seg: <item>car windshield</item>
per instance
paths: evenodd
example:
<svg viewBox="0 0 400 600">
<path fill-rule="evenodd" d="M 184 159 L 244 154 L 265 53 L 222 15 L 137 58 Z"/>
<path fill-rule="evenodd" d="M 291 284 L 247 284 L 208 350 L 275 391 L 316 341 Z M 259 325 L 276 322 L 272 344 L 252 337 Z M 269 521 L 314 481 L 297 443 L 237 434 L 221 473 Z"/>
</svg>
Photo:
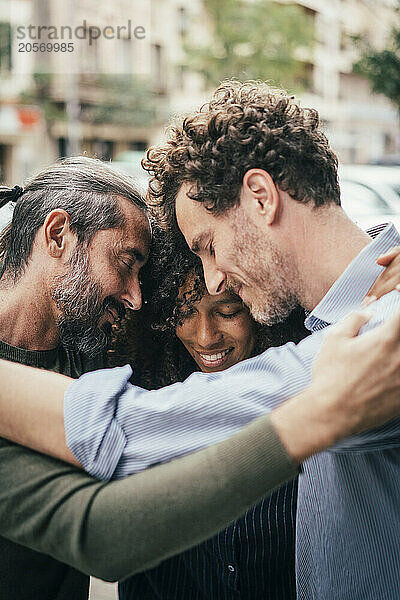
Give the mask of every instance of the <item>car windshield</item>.
<svg viewBox="0 0 400 600">
<path fill-rule="evenodd" d="M 6 227 L 11 221 L 12 219 L 13 210 L 13 206 L 10 202 L 4 206 L 4 207 L 0 209 L 0 231 Z"/>
<path fill-rule="evenodd" d="M 371 215 L 389 215 L 394 213 L 390 206 L 373 190 L 367 186 L 357 182 L 342 180 L 341 183 L 341 201 L 344 209 L 350 216 Z"/>
<path fill-rule="evenodd" d="M 390 185 L 399 197 L 399 201 L 400 199 L 400 184 L 395 183 L 391 184 Z"/>
</svg>

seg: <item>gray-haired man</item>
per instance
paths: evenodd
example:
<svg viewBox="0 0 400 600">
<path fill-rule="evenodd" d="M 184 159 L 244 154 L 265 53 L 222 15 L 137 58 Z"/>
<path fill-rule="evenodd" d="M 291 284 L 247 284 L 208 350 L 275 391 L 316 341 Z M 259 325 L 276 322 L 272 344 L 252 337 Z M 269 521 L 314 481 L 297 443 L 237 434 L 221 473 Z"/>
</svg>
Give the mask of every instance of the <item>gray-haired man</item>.
<svg viewBox="0 0 400 600">
<path fill-rule="evenodd" d="M 8 200 L 15 201 L 14 219 L 0 240 L 3 259 L 0 282 L 0 356 L 12 361 L 56 371 L 75 378 L 88 371 L 105 366 L 105 352 L 111 324 L 128 309 L 140 309 L 141 297 L 138 274 L 147 257 L 150 238 L 150 228 L 145 204 L 133 181 L 100 161 L 82 157 L 65 159 L 45 169 L 29 181 L 24 190 L 17 186 L 11 190 L 2 189 L 3 203 Z M 86 598 L 88 593 L 88 578 L 81 573 L 47 556 L 0 537 L 0 552 L 2 567 L 0 578 L 0 596 L 7 599 Z M 8 456 L 12 451 L 12 446 L 2 441 L 7 447 Z"/>
</svg>

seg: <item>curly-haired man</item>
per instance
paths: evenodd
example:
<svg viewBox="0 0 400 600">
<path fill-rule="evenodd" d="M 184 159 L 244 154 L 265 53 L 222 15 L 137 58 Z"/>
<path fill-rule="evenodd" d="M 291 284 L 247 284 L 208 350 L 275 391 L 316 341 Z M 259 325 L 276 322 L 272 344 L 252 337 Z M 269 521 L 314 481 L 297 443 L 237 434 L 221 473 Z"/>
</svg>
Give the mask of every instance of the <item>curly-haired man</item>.
<svg viewBox="0 0 400 600">
<path fill-rule="evenodd" d="M 170 456 L 163 446 L 168 433 L 182 420 L 180 437 L 173 440 L 175 454 L 179 444 L 185 453 L 201 436 L 199 429 L 214 434 L 222 403 L 226 410 L 224 426 L 233 418 L 229 397 L 246 396 L 249 380 L 259 387 L 260 403 L 273 408 L 308 384 L 312 362 L 326 332 L 322 331 L 358 305 L 380 272 L 375 260 L 380 253 L 400 243 L 400 236 L 392 225 L 381 226 L 365 234 L 341 210 L 336 158 L 321 128 L 317 111 L 301 108 L 295 99 L 262 83 L 225 82 L 217 89 L 209 103 L 171 128 L 165 145 L 150 151 L 144 165 L 151 175 L 149 198 L 159 216 L 171 228 L 178 227 L 192 251 L 201 257 L 208 292 L 215 295 L 230 287 L 247 303 L 256 320 L 270 324 L 283 320 L 298 303 L 310 312 L 306 324 L 314 334 L 295 347 L 290 344 L 245 362 L 211 378 L 194 375 L 178 389 L 159 389 L 157 399 L 168 403 L 168 411 L 158 421 L 147 408 L 145 413 L 160 444 L 152 461 Z M 399 418 L 384 427 L 353 438 L 305 462 L 299 485 L 297 533 L 297 593 L 301 599 L 392 599 L 400 587 L 400 522 L 397 511 L 400 499 L 397 481 L 400 469 Z M 386 319 L 400 304 L 399 292 L 393 292 L 376 302 L 370 327 Z M 87 435 L 84 425 L 79 433 L 70 424 L 70 444 L 85 467 L 90 469 L 90 458 L 77 438 Z M 66 410 L 72 423 L 88 421 L 90 410 L 80 402 L 77 409 L 67 399 Z M 291 449 L 304 443 L 304 430 L 287 427 L 282 439 Z M 140 445 L 139 419 L 129 430 L 130 441 L 122 454 L 127 456 Z M 285 430 L 287 403 L 274 413 L 273 421 Z M 124 401 L 120 399 L 115 412 L 113 407 L 104 431 L 123 414 Z M 212 420 L 199 426 L 197 419 L 205 402 Z M 240 584 L 241 560 L 231 572 L 232 585 Z M 129 389 L 130 410 L 136 406 L 137 391 Z M 78 382 L 74 393 L 79 398 L 87 392 Z M 118 374 L 121 390 L 125 390 L 126 375 Z M 100 381 L 93 379 L 95 390 Z"/>
<path fill-rule="evenodd" d="M 285 318 L 298 302 L 311 313 L 306 322 L 309 329 L 317 331 L 336 321 L 357 305 L 376 277 L 375 258 L 381 251 L 399 243 L 399 235 L 391 224 L 371 231 L 374 241 L 348 218 L 341 207 L 336 158 L 321 128 L 316 110 L 301 108 L 295 99 L 262 83 L 226 82 L 217 89 L 208 105 L 171 127 L 166 145 L 150 151 L 144 166 L 154 176 L 150 185 L 150 199 L 168 226 L 179 228 L 192 251 L 201 257 L 209 293 L 217 294 L 230 287 L 248 304 L 254 318 L 260 322 L 272 324 Z M 339 599 L 393 598 L 400 587 L 400 555 L 398 541 L 400 531 L 398 478 L 400 466 L 399 420 L 386 427 L 353 439 L 306 462 L 299 484 L 299 502 L 297 532 L 297 582 L 299 598 Z M 304 364 L 300 367 L 292 362 L 307 363 L 308 354 L 288 348 L 280 356 L 280 361 L 266 361 L 271 378 L 263 382 L 276 403 L 282 391 L 296 381 L 305 381 Z M 376 305 L 377 320 L 383 320 L 400 301 L 396 292 Z M 314 334 L 303 347 L 317 339 Z"/>
</svg>

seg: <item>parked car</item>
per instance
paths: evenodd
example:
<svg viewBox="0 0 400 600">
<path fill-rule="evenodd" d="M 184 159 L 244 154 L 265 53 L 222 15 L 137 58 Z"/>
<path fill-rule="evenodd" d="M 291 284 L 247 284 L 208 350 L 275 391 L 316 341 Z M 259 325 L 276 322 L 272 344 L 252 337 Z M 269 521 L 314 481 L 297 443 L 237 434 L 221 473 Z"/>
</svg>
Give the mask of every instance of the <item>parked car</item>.
<svg viewBox="0 0 400 600">
<path fill-rule="evenodd" d="M 374 163 L 372 164 L 381 165 L 396 166 L 400 166 L 400 154 L 387 154 L 382 156 L 378 159 L 372 162 Z"/>
<path fill-rule="evenodd" d="M 339 169 L 339 175 L 342 180 L 353 181 L 364 185 L 374 190 L 379 195 L 391 203 L 391 202 L 400 204 L 400 167 L 393 166 L 363 165 L 341 165 Z"/>
<path fill-rule="evenodd" d="M 365 229 L 381 222 L 392 221 L 400 231 L 400 168 L 365 165 L 342 165 L 339 170 L 339 176 L 342 205 L 344 209 L 361 227 Z"/>
<path fill-rule="evenodd" d="M 12 218 L 13 211 L 14 205 L 13 203 L 7 203 L 5 206 L 0 209 L 0 231 L 2 230 L 11 222 Z"/>
<path fill-rule="evenodd" d="M 145 194 L 147 190 L 149 179 L 149 175 L 141 166 L 141 161 L 144 154 L 140 151 L 126 151 L 118 154 L 114 160 L 110 162 L 110 166 L 129 175 L 135 179 L 141 191 Z"/>
</svg>

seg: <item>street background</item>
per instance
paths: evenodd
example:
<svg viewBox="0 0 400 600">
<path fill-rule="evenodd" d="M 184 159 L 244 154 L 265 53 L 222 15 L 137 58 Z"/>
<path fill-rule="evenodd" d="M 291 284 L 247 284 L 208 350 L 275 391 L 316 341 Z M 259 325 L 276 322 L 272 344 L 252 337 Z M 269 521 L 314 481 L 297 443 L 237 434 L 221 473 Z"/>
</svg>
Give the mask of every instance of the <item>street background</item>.
<svg viewBox="0 0 400 600">
<path fill-rule="evenodd" d="M 286 87 L 301 98 L 303 106 L 313 106 L 319 110 L 332 145 L 343 163 L 366 163 L 400 152 L 399 124 L 396 106 L 382 94 L 371 93 L 370 82 L 355 68 L 363 46 L 381 50 L 390 44 L 391 28 L 399 24 L 398 0 L 307 0 L 297 2 L 260 0 L 118 0 L 112 2 L 90 0 L 0 0 L 0 179 L 7 184 L 21 183 L 30 173 L 62 156 L 84 152 L 102 159 L 128 163 L 128 169 L 135 173 L 145 148 L 161 140 L 166 124 L 172 115 L 188 111 L 204 102 L 212 89 L 225 77 L 258 78 Z M 73 52 L 61 51 L 61 42 L 73 44 Z M 42 30 L 50 24 L 55 30 Z M 397 77 L 393 68 L 389 78 Z"/>
<path fill-rule="evenodd" d="M 341 174 L 345 202 L 350 198 L 349 211 L 367 227 L 369 215 L 376 221 L 378 215 L 400 216 L 400 166 L 373 170 L 372 163 L 400 164 L 400 132 L 398 115 L 400 104 L 400 26 L 397 0 L 187 0 L 68 0 L 0 0 L 0 182 L 11 186 L 22 185 L 27 176 L 60 157 L 82 153 L 109 161 L 140 179 L 146 186 L 146 178 L 140 167 L 140 161 L 146 149 L 162 140 L 166 124 L 173 115 L 187 112 L 205 102 L 210 92 L 223 78 L 261 79 L 286 88 L 301 99 L 302 105 L 319 109 L 329 139 L 341 162 L 353 164 L 349 171 Z M 93 581 L 91 600 L 110 600 L 116 597 L 116 586 Z M 10 216 L 8 206 L 0 216 L 0 227 L 5 225 Z M 368 164 L 368 168 L 357 172 L 353 166 L 361 163 Z"/>
</svg>

